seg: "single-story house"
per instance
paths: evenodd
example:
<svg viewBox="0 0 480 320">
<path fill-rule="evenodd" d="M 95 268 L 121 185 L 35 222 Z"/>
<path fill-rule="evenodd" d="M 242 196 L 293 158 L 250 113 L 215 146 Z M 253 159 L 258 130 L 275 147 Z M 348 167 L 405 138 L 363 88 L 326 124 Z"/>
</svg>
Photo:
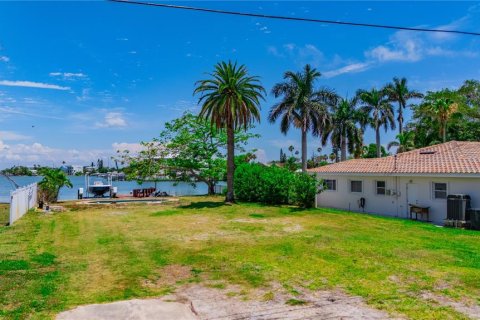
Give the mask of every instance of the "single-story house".
<svg viewBox="0 0 480 320">
<path fill-rule="evenodd" d="M 449 142 L 381 158 L 369 159 L 353 159 L 308 170 L 314 173 L 325 182 L 325 189 L 316 196 L 316 207 L 326 207 L 405 218 L 409 218 L 411 204 L 421 207 L 428 207 L 430 221 L 442 225 L 447 216 L 447 194 L 468 194 L 471 198 L 471 207 L 480 209 L 480 142 L 469 142 L 451 141 Z"/>
</svg>

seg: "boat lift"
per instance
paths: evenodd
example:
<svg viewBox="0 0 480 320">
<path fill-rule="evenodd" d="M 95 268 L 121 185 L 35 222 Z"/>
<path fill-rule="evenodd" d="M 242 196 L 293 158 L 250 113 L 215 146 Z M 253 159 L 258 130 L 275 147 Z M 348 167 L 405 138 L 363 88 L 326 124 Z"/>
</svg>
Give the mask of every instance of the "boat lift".
<svg viewBox="0 0 480 320">
<path fill-rule="evenodd" d="M 112 180 L 112 175 L 109 173 L 105 174 L 93 173 L 86 173 L 85 176 L 85 188 L 79 188 L 78 193 L 78 199 L 89 198 L 93 198 L 104 197 L 108 192 L 110 198 L 115 198 L 117 194 L 117 187 L 113 187 Z"/>
</svg>

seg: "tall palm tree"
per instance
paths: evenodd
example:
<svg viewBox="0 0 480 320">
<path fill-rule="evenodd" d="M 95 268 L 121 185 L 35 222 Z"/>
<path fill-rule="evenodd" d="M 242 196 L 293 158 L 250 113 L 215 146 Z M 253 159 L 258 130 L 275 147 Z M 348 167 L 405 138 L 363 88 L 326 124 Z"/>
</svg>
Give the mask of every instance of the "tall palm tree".
<svg viewBox="0 0 480 320">
<path fill-rule="evenodd" d="M 387 145 L 387 149 L 389 150 L 393 147 L 398 147 L 397 149 L 397 153 L 400 153 L 413 150 L 415 149 L 415 145 L 414 141 L 415 135 L 414 131 L 406 131 L 402 133 L 401 133 L 396 136 L 397 141 L 392 141 Z"/>
<path fill-rule="evenodd" d="M 199 115 L 202 118 L 210 120 L 213 128 L 226 130 L 227 134 L 227 187 L 226 202 L 234 202 L 234 186 L 233 188 L 235 166 L 234 161 L 234 157 L 235 139 L 234 134 L 235 130 L 243 128 L 245 131 L 254 121 L 260 121 L 260 100 L 264 99 L 265 91 L 261 84 L 257 76 L 250 76 L 244 65 L 237 66 L 237 63 L 234 63 L 230 62 L 221 62 L 215 65 L 214 70 L 209 79 L 197 81 L 193 94 L 200 94 L 199 103 L 203 105 Z"/>
<path fill-rule="evenodd" d="M 357 96 L 362 104 L 361 109 L 365 116 L 369 116 L 363 121 L 363 125 L 369 124 L 375 131 L 376 139 L 376 154 L 379 159 L 381 156 L 381 151 L 380 130 L 383 126 L 386 132 L 390 126 L 391 130 L 395 129 L 395 124 L 393 107 L 389 102 L 387 93 L 385 89 L 378 90 L 374 88 L 369 91 L 361 90 L 357 91 Z"/>
<path fill-rule="evenodd" d="M 359 119 L 358 111 L 356 109 L 357 99 L 356 98 L 348 99 L 344 98 L 338 99 L 336 104 L 332 105 L 331 109 L 331 121 L 326 127 L 321 137 L 322 145 L 326 145 L 329 139 L 332 145 L 340 149 L 341 153 L 340 161 L 345 161 L 347 158 L 347 148 L 349 153 L 355 153 L 355 150 L 361 149 L 363 142 L 363 130 L 357 126 Z"/>
<path fill-rule="evenodd" d="M 284 75 L 284 81 L 277 84 L 273 87 L 272 92 L 275 98 L 282 97 L 281 101 L 277 103 L 271 108 L 269 116 L 269 121 L 273 123 L 279 118 L 281 118 L 280 127 L 282 133 L 286 134 L 291 125 L 301 130 L 302 150 L 302 171 L 305 172 L 307 168 L 307 134 L 310 132 L 315 135 L 319 135 L 323 129 L 329 122 L 328 104 L 332 103 L 337 97 L 333 91 L 327 88 L 315 89 L 315 82 L 321 75 L 321 73 L 307 64 L 301 72 L 286 71 Z"/>
<path fill-rule="evenodd" d="M 399 134 L 402 134 L 403 130 L 403 110 L 407 107 L 407 103 L 409 99 L 416 98 L 422 98 L 423 94 L 414 90 L 410 90 L 407 85 L 407 79 L 403 78 L 399 79 L 398 77 L 393 78 L 393 83 L 388 84 L 385 89 L 386 89 L 390 101 L 398 103 L 397 116 L 399 128 Z"/>
</svg>

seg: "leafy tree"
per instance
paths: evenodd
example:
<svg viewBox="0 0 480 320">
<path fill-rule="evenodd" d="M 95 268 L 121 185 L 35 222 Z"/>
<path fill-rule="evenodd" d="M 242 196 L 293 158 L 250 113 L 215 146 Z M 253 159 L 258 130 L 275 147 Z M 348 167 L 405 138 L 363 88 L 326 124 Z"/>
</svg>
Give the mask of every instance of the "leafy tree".
<svg viewBox="0 0 480 320">
<path fill-rule="evenodd" d="M 383 127 L 387 132 L 388 128 L 395 129 L 394 112 L 393 107 L 388 100 L 386 89 L 377 90 L 372 88 L 370 91 L 360 90 L 357 92 L 357 96 L 360 100 L 362 104 L 361 109 L 368 117 L 364 123 L 364 124 L 368 124 L 375 130 L 377 158 L 382 156 L 381 150 L 380 129 Z"/>
<path fill-rule="evenodd" d="M 362 158 L 378 158 L 377 147 L 378 146 L 374 143 L 372 143 L 366 146 L 363 146 Z M 388 155 L 388 154 L 383 146 L 381 146 L 381 157 L 384 157 Z"/>
<path fill-rule="evenodd" d="M 46 168 L 42 168 L 39 172 L 44 178 L 38 183 L 40 191 L 40 197 L 44 202 L 53 203 L 58 201 L 58 197 L 60 189 L 65 186 L 65 187 L 72 188 L 73 186 L 71 182 L 65 173 L 60 169 Z"/>
<path fill-rule="evenodd" d="M 129 150 L 118 150 L 117 152 L 120 156 L 120 160 L 122 164 L 128 164 L 123 170 L 128 180 L 135 180 L 140 184 L 146 181 L 151 181 L 155 182 L 155 190 L 157 187 L 157 182 L 163 180 L 166 175 L 165 164 L 165 158 L 169 155 L 167 149 L 157 141 L 156 140 L 149 142 L 141 142 L 142 149 L 137 154 L 131 154 Z"/>
<path fill-rule="evenodd" d="M 357 150 L 362 148 L 363 142 L 363 132 L 360 127 L 356 126 L 360 119 L 358 112 L 356 109 L 357 100 L 356 98 L 350 99 L 345 99 L 341 98 L 332 106 L 331 121 L 327 126 L 322 135 L 321 140 L 323 145 L 326 145 L 329 139 L 333 147 L 334 146 L 340 149 L 341 153 L 341 161 L 347 160 L 347 151 L 352 154 Z"/>
<path fill-rule="evenodd" d="M 1 173 L 5 175 L 18 176 L 32 176 L 32 171 L 28 168 L 24 166 L 13 166 L 13 167 L 1 170 Z"/>
<path fill-rule="evenodd" d="M 393 141 L 391 142 L 387 145 L 387 149 L 389 150 L 393 147 L 398 147 L 397 149 L 397 153 L 400 153 L 413 150 L 415 149 L 415 142 L 414 144 L 415 133 L 412 131 L 406 131 L 402 133 L 401 133 L 396 136 L 397 141 Z"/>
<path fill-rule="evenodd" d="M 438 92 L 428 92 L 422 104 L 426 113 L 433 117 L 437 121 L 439 125 L 439 135 L 443 142 L 447 142 L 447 127 L 450 117 L 457 112 L 458 108 L 458 103 L 456 98 L 456 93 L 446 89 Z"/>
<path fill-rule="evenodd" d="M 291 125 L 301 130 L 302 150 L 302 171 L 306 173 L 307 165 L 307 134 L 310 132 L 315 135 L 319 135 L 330 119 L 327 106 L 336 100 L 337 96 L 332 90 L 325 88 L 315 89 L 315 82 L 321 75 L 321 73 L 307 64 L 302 72 L 297 72 L 287 71 L 284 75 L 284 81 L 276 84 L 271 91 L 276 98 L 282 97 L 281 101 L 277 103 L 271 108 L 269 116 L 269 121 L 273 123 L 281 117 L 280 126 L 281 132 L 285 134 L 288 132 Z"/>
<path fill-rule="evenodd" d="M 401 78 L 401 79 L 394 77 L 392 83 L 388 84 L 385 88 L 390 101 L 398 103 L 397 116 L 398 123 L 399 127 L 399 134 L 402 134 L 403 130 L 403 122 L 404 120 L 403 115 L 403 111 L 407 106 L 408 100 L 415 98 L 422 98 L 423 94 L 414 90 L 409 89 L 407 85 L 407 78 Z"/>
<path fill-rule="evenodd" d="M 423 103 L 412 106 L 413 114 L 412 121 L 407 124 L 408 131 L 415 131 L 415 136 L 414 140 L 416 148 L 441 143 L 445 132 L 446 140 L 471 141 L 478 141 L 480 136 L 480 82 L 473 80 L 468 80 L 457 90 L 451 90 L 445 89 L 435 92 L 428 92 Z M 444 101 L 449 100 L 455 102 L 447 113 L 446 122 L 440 121 L 440 107 L 435 112 L 432 108 L 432 104 L 438 98 Z"/>
<path fill-rule="evenodd" d="M 285 163 L 284 167 L 288 170 L 292 172 L 294 172 L 298 170 L 301 167 L 297 161 L 297 160 L 298 159 L 293 156 L 289 157 L 288 157 L 286 162 Z"/>
<path fill-rule="evenodd" d="M 180 180 L 190 181 L 192 177 L 207 184 L 209 194 L 215 194 L 215 186 L 218 181 L 224 180 L 226 169 L 225 151 L 227 146 L 228 137 L 226 132 L 213 129 L 209 121 L 187 112 L 181 117 L 165 124 L 165 130 L 161 133 L 157 142 L 165 148 L 173 156 L 164 158 L 165 167 L 171 177 Z M 234 132 L 234 143 L 235 149 L 241 152 L 245 152 L 245 146 L 249 139 L 259 137 L 258 135 L 246 132 L 237 128 Z M 255 158 L 254 153 L 248 153 L 235 157 L 235 163 L 240 163 L 249 162 Z"/>
<path fill-rule="evenodd" d="M 243 128 L 246 131 L 249 126 L 254 122 L 260 120 L 260 100 L 264 98 L 265 89 L 261 86 L 258 77 L 249 75 L 245 66 L 230 62 L 221 62 L 216 65 L 214 70 L 209 79 L 201 80 L 196 83 L 194 94 L 200 94 L 199 102 L 202 106 L 199 117 L 210 120 L 212 126 L 221 130 L 226 130 L 227 136 L 227 187 L 226 202 L 234 202 L 234 177 L 235 165 L 234 161 L 235 137 L 235 130 Z"/>
<path fill-rule="evenodd" d="M 191 183 L 195 186 L 195 181 L 204 182 L 208 188 L 208 195 L 215 194 L 215 187 L 218 182 L 224 180 L 226 172 L 225 152 L 227 144 L 227 135 L 225 131 L 213 130 L 209 121 L 200 118 L 187 111 L 179 118 L 165 124 L 165 129 L 151 142 L 142 142 L 143 149 L 135 155 L 130 155 L 128 151 L 124 152 L 122 162 L 130 164 L 126 167 L 127 177 L 141 182 L 146 181 L 159 181 L 167 178 Z M 248 139 L 259 136 L 236 129 L 235 136 L 235 148 L 243 152 Z M 242 163 L 251 161 L 256 156 L 252 153 L 248 153 L 235 157 L 235 163 Z"/>
</svg>

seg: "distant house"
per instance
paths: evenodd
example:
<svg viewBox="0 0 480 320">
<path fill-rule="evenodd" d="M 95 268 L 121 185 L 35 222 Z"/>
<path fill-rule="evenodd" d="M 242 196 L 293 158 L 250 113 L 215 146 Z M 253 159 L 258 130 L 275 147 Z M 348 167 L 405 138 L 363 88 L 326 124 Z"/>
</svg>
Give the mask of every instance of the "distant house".
<svg viewBox="0 0 480 320">
<path fill-rule="evenodd" d="M 83 166 L 79 165 L 75 165 L 71 166 L 73 167 L 73 173 L 74 175 L 78 173 L 83 173 Z"/>
<path fill-rule="evenodd" d="M 409 213 L 411 204 L 429 208 L 430 220 L 441 225 L 446 218 L 447 206 L 447 194 L 470 194 L 472 207 L 476 208 L 480 207 L 480 142 L 464 142 L 452 141 L 441 144 L 382 158 L 370 159 L 355 159 L 308 170 L 317 174 L 318 178 L 325 181 L 325 190 L 317 195 L 316 202 L 317 207 L 329 207 L 405 218 L 409 217 Z"/>
<path fill-rule="evenodd" d="M 60 167 L 60 171 L 61 170 L 67 175 L 73 175 L 74 173 L 74 171 L 73 166 L 69 165 L 63 165 Z"/>
</svg>

